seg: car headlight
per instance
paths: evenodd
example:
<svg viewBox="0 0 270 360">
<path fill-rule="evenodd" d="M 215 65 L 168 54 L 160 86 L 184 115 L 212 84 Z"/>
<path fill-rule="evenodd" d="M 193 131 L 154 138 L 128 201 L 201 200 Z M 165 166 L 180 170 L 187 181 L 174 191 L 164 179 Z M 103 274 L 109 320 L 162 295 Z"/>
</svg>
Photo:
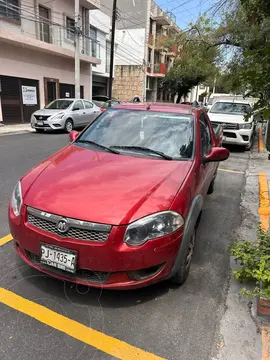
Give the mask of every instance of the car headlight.
<svg viewBox="0 0 270 360">
<path fill-rule="evenodd" d="M 239 129 L 251 129 L 253 125 L 253 123 L 251 122 L 247 122 L 245 123 L 237 124 L 239 125 Z"/>
<path fill-rule="evenodd" d="M 59 113 L 55 115 L 50 118 L 54 120 L 61 119 L 65 116 L 65 113 Z"/>
<path fill-rule="evenodd" d="M 172 233 L 181 227 L 185 223 L 181 215 L 175 212 L 171 211 L 165 211 L 163 212 L 157 213 L 143 218 L 136 221 L 128 226 L 124 237 L 124 242 L 132 246 L 138 246 L 143 244 L 149 240 L 161 237 Z"/>
<path fill-rule="evenodd" d="M 21 185 L 20 180 L 16 185 L 13 191 L 11 201 L 12 208 L 15 215 L 15 216 L 19 216 L 20 214 L 22 203 L 23 202 L 22 197 Z"/>
</svg>

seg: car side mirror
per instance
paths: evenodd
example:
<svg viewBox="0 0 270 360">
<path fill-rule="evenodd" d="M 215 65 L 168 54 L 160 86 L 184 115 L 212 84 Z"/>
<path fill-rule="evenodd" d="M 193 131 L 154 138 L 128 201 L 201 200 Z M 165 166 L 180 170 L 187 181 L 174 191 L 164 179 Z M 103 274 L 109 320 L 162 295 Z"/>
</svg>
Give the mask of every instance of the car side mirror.
<svg viewBox="0 0 270 360">
<path fill-rule="evenodd" d="M 79 133 L 77 131 L 73 130 L 69 133 L 69 138 L 70 142 L 72 142 L 76 140 L 76 139 L 79 135 Z"/>
<path fill-rule="evenodd" d="M 228 149 L 221 147 L 213 147 L 208 155 L 206 155 L 203 159 L 203 164 L 210 162 L 218 162 L 222 161 L 227 160 L 230 154 Z"/>
<path fill-rule="evenodd" d="M 77 111 L 81 109 L 79 107 L 75 107 L 74 106 L 73 111 Z"/>
</svg>

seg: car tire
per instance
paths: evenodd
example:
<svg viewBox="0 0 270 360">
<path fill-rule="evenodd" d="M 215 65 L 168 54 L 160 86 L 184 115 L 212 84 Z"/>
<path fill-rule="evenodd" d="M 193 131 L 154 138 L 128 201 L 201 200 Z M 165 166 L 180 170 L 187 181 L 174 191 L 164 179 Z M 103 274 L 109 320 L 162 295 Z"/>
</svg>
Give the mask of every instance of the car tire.
<svg viewBox="0 0 270 360">
<path fill-rule="evenodd" d="M 44 131 L 44 129 L 36 129 L 34 130 L 38 133 L 43 133 Z"/>
<path fill-rule="evenodd" d="M 215 179 L 213 179 L 210 184 L 207 192 L 208 195 L 212 194 L 214 191 L 215 183 Z"/>
<path fill-rule="evenodd" d="M 196 237 L 196 228 L 194 228 L 191 238 L 189 242 L 188 247 L 186 254 L 186 255 L 181 261 L 181 263 L 177 272 L 171 279 L 172 283 L 179 285 L 181 285 L 185 282 L 188 277 L 190 270 L 192 257 L 193 255 Z"/>
<path fill-rule="evenodd" d="M 65 132 L 70 133 L 73 129 L 73 123 L 72 119 L 67 119 L 65 125 Z"/>
</svg>

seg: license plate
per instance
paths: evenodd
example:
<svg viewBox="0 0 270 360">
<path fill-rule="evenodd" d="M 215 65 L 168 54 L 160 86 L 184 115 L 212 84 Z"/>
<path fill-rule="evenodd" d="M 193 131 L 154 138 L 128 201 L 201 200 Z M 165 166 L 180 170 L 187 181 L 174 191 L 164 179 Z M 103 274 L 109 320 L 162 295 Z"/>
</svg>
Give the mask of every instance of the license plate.
<svg viewBox="0 0 270 360">
<path fill-rule="evenodd" d="M 39 126 L 43 126 L 44 125 L 43 121 L 38 121 L 37 124 Z"/>
<path fill-rule="evenodd" d="M 59 247 L 52 245 L 42 243 L 40 246 L 40 262 L 45 265 L 46 265 L 72 273 L 76 273 L 77 256 L 77 252 L 75 251 Z"/>
</svg>

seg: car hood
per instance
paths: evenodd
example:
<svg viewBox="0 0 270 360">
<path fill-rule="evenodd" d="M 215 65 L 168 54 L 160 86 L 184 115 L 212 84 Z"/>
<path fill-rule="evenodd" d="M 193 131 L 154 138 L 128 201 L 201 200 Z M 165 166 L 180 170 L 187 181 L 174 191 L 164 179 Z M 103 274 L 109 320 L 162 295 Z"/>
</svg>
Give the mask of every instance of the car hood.
<svg viewBox="0 0 270 360">
<path fill-rule="evenodd" d="M 219 114 L 208 112 L 208 115 L 210 119 L 210 121 L 224 123 L 244 123 L 245 121 L 244 116 L 242 115 L 234 115 L 219 113 Z M 249 121 L 251 121 L 250 119 Z"/>
<path fill-rule="evenodd" d="M 41 109 L 37 111 L 32 114 L 37 116 L 39 115 L 42 116 L 56 115 L 55 114 L 64 112 L 68 109 L 62 109 L 64 110 L 58 109 Z"/>
<path fill-rule="evenodd" d="M 161 211 L 168 210 L 180 186 L 184 180 L 191 166 L 192 161 L 169 161 L 150 158 L 141 158 L 95 151 L 73 145 L 69 145 L 49 159 L 49 165 L 40 164 L 41 169 L 36 168 L 31 179 L 31 171 L 27 175 L 25 181 L 28 188 L 24 189 L 24 179 L 22 179 L 23 194 L 25 193 L 24 204 L 51 213 L 82 220 L 115 225 L 127 224 L 149 214 Z"/>
</svg>

